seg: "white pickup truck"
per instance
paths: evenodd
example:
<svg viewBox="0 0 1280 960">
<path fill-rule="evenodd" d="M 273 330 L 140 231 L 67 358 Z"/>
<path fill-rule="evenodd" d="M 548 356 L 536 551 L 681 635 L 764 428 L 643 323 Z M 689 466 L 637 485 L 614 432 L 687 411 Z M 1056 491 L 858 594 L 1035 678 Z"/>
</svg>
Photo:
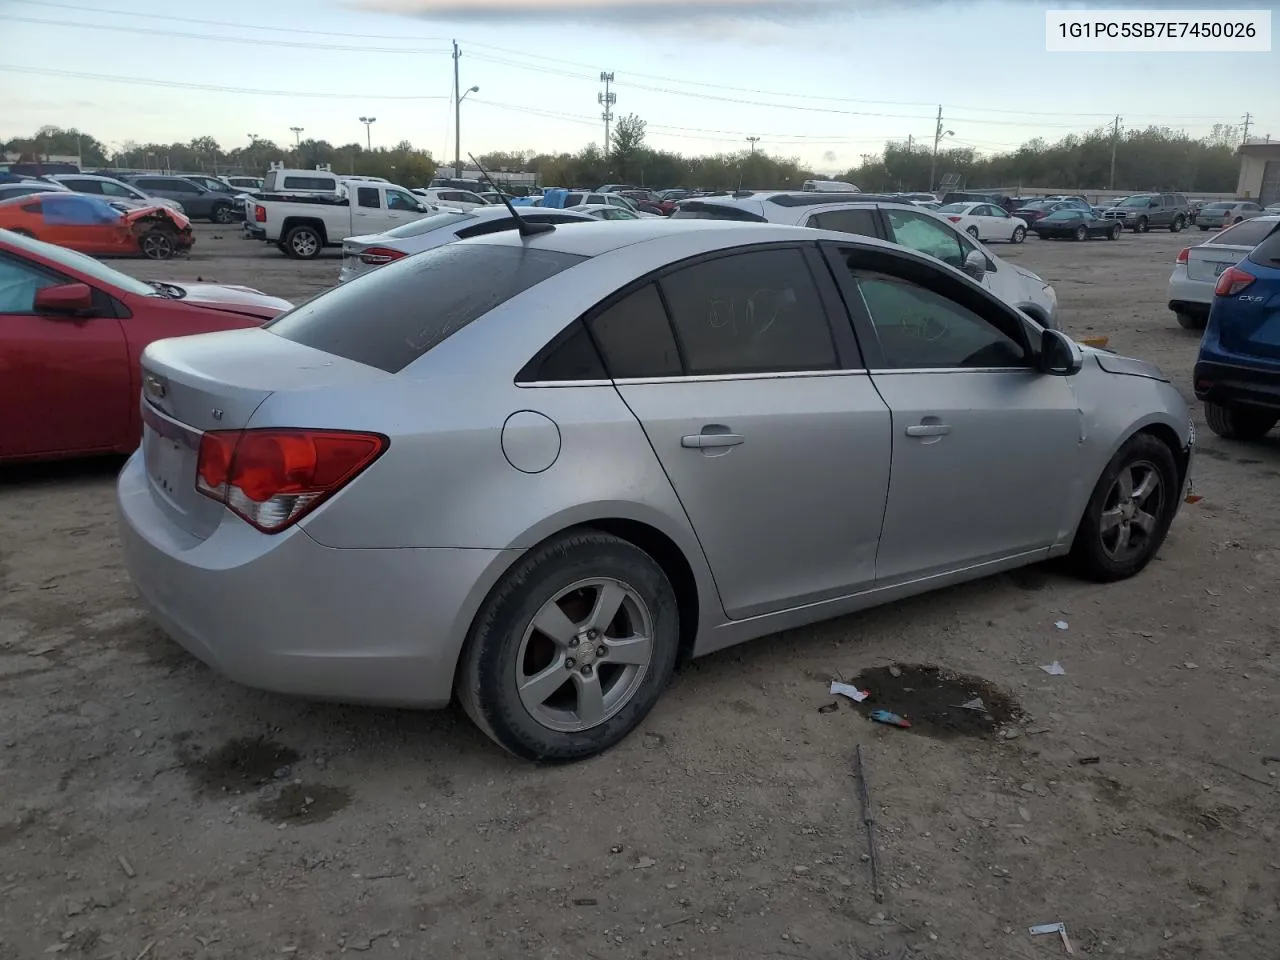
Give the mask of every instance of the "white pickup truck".
<svg viewBox="0 0 1280 960">
<path fill-rule="evenodd" d="M 380 233 L 437 211 L 435 207 L 394 184 L 369 180 L 342 180 L 333 192 L 265 193 L 246 201 L 245 232 L 249 237 L 276 244 L 283 253 L 294 259 L 314 259 L 325 246 L 340 246 L 346 237 Z"/>
</svg>

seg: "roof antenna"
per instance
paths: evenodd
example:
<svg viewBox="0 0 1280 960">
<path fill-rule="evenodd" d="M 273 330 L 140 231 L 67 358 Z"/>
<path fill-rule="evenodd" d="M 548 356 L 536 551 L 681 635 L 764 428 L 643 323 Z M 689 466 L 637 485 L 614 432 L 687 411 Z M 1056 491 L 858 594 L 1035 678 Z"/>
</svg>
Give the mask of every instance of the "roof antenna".
<svg viewBox="0 0 1280 960">
<path fill-rule="evenodd" d="M 494 191 L 498 193 L 502 201 L 514 219 L 518 232 L 522 238 L 556 231 L 553 223 L 537 223 L 526 221 L 520 216 L 505 193 L 494 182 L 489 175 L 473 155 L 469 153 L 469 158 L 484 179 Z"/>
</svg>

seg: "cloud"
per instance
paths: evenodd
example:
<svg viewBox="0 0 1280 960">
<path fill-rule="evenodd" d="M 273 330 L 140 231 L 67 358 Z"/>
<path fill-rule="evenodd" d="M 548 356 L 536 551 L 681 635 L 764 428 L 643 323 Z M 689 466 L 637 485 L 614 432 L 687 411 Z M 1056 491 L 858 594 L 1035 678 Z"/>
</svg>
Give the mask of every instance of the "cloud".
<svg viewBox="0 0 1280 960">
<path fill-rule="evenodd" d="M 764 22 L 788 25 L 827 18 L 836 14 L 879 4 L 881 0 L 777 0 L 348 0 L 347 5 L 358 9 L 458 22 L 497 22 L 556 23 L 573 21 L 624 26 L 658 26 L 669 23 L 709 25 L 741 24 L 745 21 Z"/>
</svg>

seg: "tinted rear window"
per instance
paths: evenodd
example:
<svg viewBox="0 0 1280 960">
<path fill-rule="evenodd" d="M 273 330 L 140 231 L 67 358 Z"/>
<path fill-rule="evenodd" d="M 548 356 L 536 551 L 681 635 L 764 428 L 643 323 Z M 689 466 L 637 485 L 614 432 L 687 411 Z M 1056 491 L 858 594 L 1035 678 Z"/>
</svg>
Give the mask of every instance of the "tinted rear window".
<svg viewBox="0 0 1280 960">
<path fill-rule="evenodd" d="M 672 219 L 706 219 L 757 222 L 768 222 L 766 218 L 735 206 L 721 204 L 691 201 L 685 201 L 672 215 Z"/>
<path fill-rule="evenodd" d="M 1214 244 L 1236 245 L 1246 247 L 1253 247 L 1267 237 L 1277 225 L 1277 221 L 1251 219 L 1246 220 L 1223 231 L 1210 242 Z"/>
<path fill-rule="evenodd" d="M 582 256 L 518 246 L 447 244 L 378 269 L 331 290 L 268 323 L 265 328 L 286 339 L 395 374 L 466 325 L 520 293 L 586 259 Z"/>
</svg>

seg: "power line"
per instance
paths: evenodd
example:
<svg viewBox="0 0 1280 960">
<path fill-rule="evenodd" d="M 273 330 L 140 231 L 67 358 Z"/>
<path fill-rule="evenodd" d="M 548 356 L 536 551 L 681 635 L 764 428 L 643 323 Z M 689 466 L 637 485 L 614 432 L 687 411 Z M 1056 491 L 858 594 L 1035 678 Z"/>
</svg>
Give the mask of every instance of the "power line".
<svg viewBox="0 0 1280 960">
<path fill-rule="evenodd" d="M 223 93 L 325 99 L 342 99 L 420 101 L 447 100 L 447 96 L 413 95 L 396 95 L 338 92 L 323 92 L 235 87 L 148 78 L 127 77 L 51 69 L 28 67 L 0 64 L 0 71 L 105 82 L 113 82 L 147 86 L 202 90 Z"/>
</svg>

